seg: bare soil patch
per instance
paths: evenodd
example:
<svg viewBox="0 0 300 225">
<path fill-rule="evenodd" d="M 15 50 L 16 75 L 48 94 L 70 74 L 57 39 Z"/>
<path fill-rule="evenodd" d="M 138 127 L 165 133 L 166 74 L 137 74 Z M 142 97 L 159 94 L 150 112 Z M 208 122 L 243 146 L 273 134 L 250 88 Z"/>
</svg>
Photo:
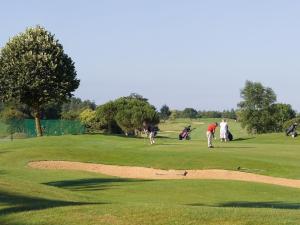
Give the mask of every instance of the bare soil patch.
<svg viewBox="0 0 300 225">
<path fill-rule="evenodd" d="M 147 179 L 197 179 L 220 180 L 229 180 L 242 181 L 253 182 L 277 185 L 298 188 L 300 188 L 300 180 L 291 179 L 274 177 L 243 172 L 237 171 L 221 170 L 217 169 L 203 170 L 165 170 L 150 168 L 125 166 L 109 165 L 90 163 L 75 162 L 65 161 L 38 161 L 36 162 L 31 162 L 27 165 L 32 168 L 41 169 L 69 170 L 84 171 L 99 173 L 107 175 L 119 177 L 124 178 Z"/>
</svg>

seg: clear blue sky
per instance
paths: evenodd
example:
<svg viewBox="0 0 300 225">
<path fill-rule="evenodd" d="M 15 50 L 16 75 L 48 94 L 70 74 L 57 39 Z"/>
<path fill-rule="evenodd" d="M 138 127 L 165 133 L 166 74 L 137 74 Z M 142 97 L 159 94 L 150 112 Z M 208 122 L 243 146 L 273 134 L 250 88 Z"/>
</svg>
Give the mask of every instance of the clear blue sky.
<svg viewBox="0 0 300 225">
<path fill-rule="evenodd" d="M 1 4 L 0 25 L 0 46 L 3 47 L 9 38 L 22 31 L 29 26 L 41 25 L 56 35 L 63 45 L 66 52 L 75 62 L 78 76 L 81 80 L 80 88 L 75 92 L 75 96 L 93 100 L 98 104 L 135 92 L 141 94 L 159 109 L 165 103 L 172 109 L 190 107 L 200 110 L 207 109 L 226 109 L 235 108 L 240 99 L 240 91 L 246 80 L 258 81 L 272 88 L 277 93 L 278 101 L 291 104 L 296 110 L 300 111 L 299 91 L 300 75 L 300 1 L 294 0 L 225 0 L 185 0 L 150 0 L 146 1 L 116 0 L 99 1 L 93 0 L 52 0 L 48 1 L 28 0 L 2 0 Z"/>
</svg>

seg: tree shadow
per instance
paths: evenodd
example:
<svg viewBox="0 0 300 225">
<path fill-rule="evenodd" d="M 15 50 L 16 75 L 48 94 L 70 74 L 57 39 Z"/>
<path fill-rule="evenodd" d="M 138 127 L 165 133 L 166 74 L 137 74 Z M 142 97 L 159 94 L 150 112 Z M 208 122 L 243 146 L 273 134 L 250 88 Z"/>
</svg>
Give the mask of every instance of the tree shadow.
<svg viewBox="0 0 300 225">
<path fill-rule="evenodd" d="M 300 209 L 300 203 L 278 202 L 280 201 L 262 202 L 252 202 L 242 201 L 238 201 L 236 202 L 228 202 L 215 205 L 209 205 L 198 203 L 200 204 L 187 204 L 190 206 L 199 206 L 214 207 L 218 207 L 243 208 L 264 208 L 283 209 L 291 209 L 296 210 Z"/>
<path fill-rule="evenodd" d="M 233 139 L 232 142 L 244 141 L 252 139 L 255 139 L 257 137 L 249 137 L 245 138 L 241 138 Z"/>
<path fill-rule="evenodd" d="M 221 148 L 236 149 L 252 149 L 256 147 L 244 146 L 240 147 L 242 146 L 216 146 L 213 148 Z"/>
<path fill-rule="evenodd" d="M 59 181 L 44 183 L 46 185 L 53 186 L 70 190 L 75 191 L 94 191 L 105 190 L 109 189 L 116 188 L 122 185 L 123 187 L 123 183 L 133 183 L 131 182 L 140 183 L 147 181 L 152 181 L 150 180 L 143 180 L 119 178 L 93 178 L 91 179 L 87 179 L 67 180 Z"/>
<path fill-rule="evenodd" d="M 0 154 L 3 154 L 11 152 L 12 151 L 0 151 Z"/>
<path fill-rule="evenodd" d="M 163 139 L 177 139 L 175 140 L 179 139 L 175 137 L 163 136 L 159 135 L 154 138 Z"/>
<path fill-rule="evenodd" d="M 160 143 L 157 145 L 161 146 L 165 146 L 163 145 L 170 146 L 181 145 L 179 144 L 181 143 Z"/>
<path fill-rule="evenodd" d="M 0 215 L 4 215 L 21 212 L 39 210 L 58 207 L 73 206 L 87 205 L 102 204 L 106 204 L 108 203 L 94 202 L 77 202 L 58 200 L 54 200 L 36 197 L 30 197 L 18 194 L 14 194 L 2 191 L 0 191 L 0 204 L 3 205 L 8 205 L 8 207 L 2 208 L 0 210 Z"/>
</svg>

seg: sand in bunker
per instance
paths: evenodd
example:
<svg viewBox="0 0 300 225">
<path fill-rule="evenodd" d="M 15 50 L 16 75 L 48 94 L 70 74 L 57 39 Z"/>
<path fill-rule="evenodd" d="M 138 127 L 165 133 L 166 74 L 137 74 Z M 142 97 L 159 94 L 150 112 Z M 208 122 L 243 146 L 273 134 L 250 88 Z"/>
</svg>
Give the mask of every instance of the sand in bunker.
<svg viewBox="0 0 300 225">
<path fill-rule="evenodd" d="M 90 163 L 75 162 L 65 161 L 39 161 L 35 162 L 29 162 L 29 167 L 40 169 L 51 169 L 72 170 L 93 172 L 113 176 L 124 178 L 149 179 L 203 179 L 226 180 L 246 181 L 250 182 L 254 182 L 278 185 L 297 188 L 300 188 L 300 180 L 273 177 L 249 173 L 236 171 L 220 170 L 216 169 L 204 170 L 186 170 L 187 173 L 185 177 L 184 174 L 185 170 L 163 170 L 150 168 L 138 167 L 123 166 L 109 165 Z"/>
</svg>

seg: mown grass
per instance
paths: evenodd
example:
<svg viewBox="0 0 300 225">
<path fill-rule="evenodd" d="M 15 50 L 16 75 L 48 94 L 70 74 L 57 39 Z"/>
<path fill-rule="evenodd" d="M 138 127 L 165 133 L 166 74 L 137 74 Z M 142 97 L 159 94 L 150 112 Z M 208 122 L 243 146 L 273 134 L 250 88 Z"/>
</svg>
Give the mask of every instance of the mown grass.
<svg viewBox="0 0 300 225">
<path fill-rule="evenodd" d="M 91 135 L 33 138 L 29 139 L 10 141 L 0 141 L 0 224 L 14 225 L 37 224 L 116 224 L 137 225 L 200 224 L 300 224 L 300 189 L 248 182 L 201 180 L 178 180 L 169 181 L 122 179 L 98 174 L 76 171 L 35 170 L 26 166 L 29 161 L 42 160 L 64 160 L 124 165 L 130 165 L 169 169 L 186 169 L 219 168 L 234 170 L 239 166 L 250 172 L 289 178 L 300 179 L 300 139 L 287 138 L 282 134 L 272 134 L 257 136 L 248 136 L 234 121 L 230 121 L 231 130 L 237 140 L 230 143 L 222 143 L 215 141 L 216 148 L 212 151 L 207 150 L 205 136 L 205 130 L 208 123 L 215 120 L 177 120 L 161 124 L 157 144 L 153 146 L 149 145 L 148 140 L 143 138 L 128 138 L 119 136 Z M 181 141 L 177 140 L 178 131 L 190 123 L 198 128 L 192 133 L 192 141 Z"/>
</svg>

